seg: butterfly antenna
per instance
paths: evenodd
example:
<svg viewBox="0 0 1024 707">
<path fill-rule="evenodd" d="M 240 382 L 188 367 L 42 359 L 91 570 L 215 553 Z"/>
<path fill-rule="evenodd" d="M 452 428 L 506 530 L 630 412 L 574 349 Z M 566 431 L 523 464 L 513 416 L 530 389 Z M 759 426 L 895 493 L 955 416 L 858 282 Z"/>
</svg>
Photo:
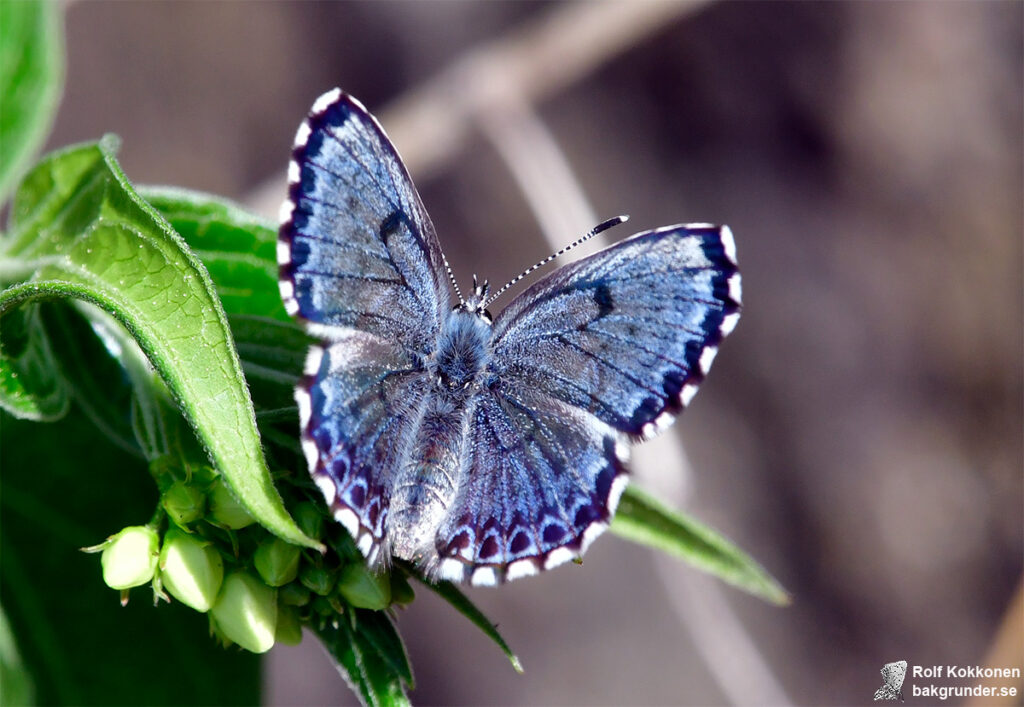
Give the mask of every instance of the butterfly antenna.
<svg viewBox="0 0 1024 707">
<path fill-rule="evenodd" d="M 621 215 L 609 219 L 597 225 L 583 236 L 527 269 L 507 283 L 488 299 L 482 306 L 486 307 L 498 298 L 501 294 L 531 273 L 601 233 L 628 220 L 629 215 Z"/>
<path fill-rule="evenodd" d="M 465 304 L 455 277 L 446 257 L 442 251 L 442 256 L 443 262 L 451 283 L 461 304 Z"/>
</svg>

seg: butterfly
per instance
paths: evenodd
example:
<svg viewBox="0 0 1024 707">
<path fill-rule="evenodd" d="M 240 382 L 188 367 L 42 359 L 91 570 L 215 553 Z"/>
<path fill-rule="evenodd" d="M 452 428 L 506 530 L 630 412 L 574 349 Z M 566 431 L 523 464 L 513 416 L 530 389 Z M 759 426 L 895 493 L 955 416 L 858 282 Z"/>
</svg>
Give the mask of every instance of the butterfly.
<svg viewBox="0 0 1024 707">
<path fill-rule="evenodd" d="M 297 133 L 288 172 L 288 196 L 281 208 L 278 253 L 281 294 L 286 308 L 321 343 L 311 347 L 295 397 L 300 415 L 302 448 L 311 473 L 334 517 L 347 529 L 372 568 L 383 568 L 393 557 L 413 562 L 428 578 L 492 586 L 576 559 L 609 524 L 626 483 L 629 443 L 658 434 L 687 405 L 710 368 L 721 341 L 738 323 L 741 295 L 734 241 L 728 228 L 701 224 L 672 226 L 640 233 L 552 272 L 519 294 L 494 318 L 487 308 L 495 298 L 485 281 L 463 300 L 454 277 L 449 277 L 458 301 L 453 302 L 445 274 L 452 276 L 433 227 L 403 163 L 379 124 L 358 101 L 336 88 L 318 98 Z"/>
<path fill-rule="evenodd" d="M 884 680 L 884 684 L 874 694 L 874 701 L 885 700 L 897 700 L 904 701 L 904 697 L 901 691 L 908 665 L 906 661 L 900 661 L 886 664 L 880 671 Z"/>
</svg>

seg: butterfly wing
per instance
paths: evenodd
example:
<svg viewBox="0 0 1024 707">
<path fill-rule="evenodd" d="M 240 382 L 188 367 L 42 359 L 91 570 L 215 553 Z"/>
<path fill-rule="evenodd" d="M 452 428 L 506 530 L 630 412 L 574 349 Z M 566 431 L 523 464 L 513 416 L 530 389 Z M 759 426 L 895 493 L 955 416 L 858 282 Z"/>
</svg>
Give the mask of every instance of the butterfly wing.
<svg viewBox="0 0 1024 707">
<path fill-rule="evenodd" d="M 387 555 L 380 551 L 388 502 L 386 484 L 380 473 L 394 468 L 405 448 L 427 385 L 422 361 L 434 349 L 448 302 L 441 251 L 434 230 L 405 168 L 380 126 L 358 102 L 336 89 L 320 97 L 298 131 L 289 170 L 289 196 L 282 207 L 278 246 L 281 293 L 287 310 L 324 342 L 310 351 L 303 380 L 296 392 L 302 430 L 302 444 L 311 472 L 336 517 L 350 531 L 363 553 L 374 561 Z"/>
<path fill-rule="evenodd" d="M 435 232 L 401 159 L 375 119 L 356 100 L 336 89 L 321 96 L 297 132 L 289 174 L 289 198 L 282 204 L 278 252 L 282 298 L 289 313 L 305 321 L 311 331 L 329 339 L 337 328 L 353 328 L 373 334 L 417 352 L 434 346 L 448 300 L 442 255 Z"/>
<path fill-rule="evenodd" d="M 709 369 L 721 339 L 735 327 L 740 307 L 740 282 L 731 233 L 725 228 L 691 224 L 644 232 L 554 272 L 517 297 L 495 322 L 489 377 L 474 404 L 462 489 L 438 537 L 438 575 L 487 584 L 546 569 L 581 554 L 609 522 L 625 483 L 626 439 L 651 436 L 665 427 L 688 402 Z"/>
<path fill-rule="evenodd" d="M 711 366 L 722 338 L 732 331 L 739 317 L 741 294 L 732 233 L 725 227 L 689 225 L 668 227 L 641 233 L 554 272 L 514 300 L 495 322 L 494 360 L 501 365 L 500 376 L 526 379 L 550 397 L 586 410 L 613 428 L 634 438 L 648 438 L 665 428 L 688 403 Z"/>
<path fill-rule="evenodd" d="M 578 408 L 540 393 L 527 381 L 510 380 L 478 395 L 469 416 L 468 441 L 460 490 L 437 536 L 437 566 L 427 568 L 443 579 L 489 585 L 536 573 L 581 555 L 606 526 L 624 486 L 627 448 L 614 429 Z"/>
</svg>

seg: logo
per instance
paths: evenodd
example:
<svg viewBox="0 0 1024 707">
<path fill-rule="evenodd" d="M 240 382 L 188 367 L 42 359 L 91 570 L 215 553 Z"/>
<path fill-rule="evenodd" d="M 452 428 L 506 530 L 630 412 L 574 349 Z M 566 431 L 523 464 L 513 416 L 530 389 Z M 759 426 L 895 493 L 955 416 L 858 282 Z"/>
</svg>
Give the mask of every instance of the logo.
<svg viewBox="0 0 1024 707">
<path fill-rule="evenodd" d="M 904 699 L 901 689 L 905 678 L 908 663 L 904 660 L 885 664 L 880 672 L 884 680 L 884 685 L 875 691 L 874 698 L 875 701 L 884 700 L 899 700 L 903 703 Z"/>
</svg>

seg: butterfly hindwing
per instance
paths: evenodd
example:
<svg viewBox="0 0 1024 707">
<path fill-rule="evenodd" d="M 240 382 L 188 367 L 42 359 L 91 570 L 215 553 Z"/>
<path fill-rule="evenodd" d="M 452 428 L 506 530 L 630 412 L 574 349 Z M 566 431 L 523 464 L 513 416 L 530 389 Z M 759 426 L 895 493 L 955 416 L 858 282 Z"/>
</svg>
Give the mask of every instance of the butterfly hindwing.
<svg viewBox="0 0 1024 707">
<path fill-rule="evenodd" d="M 438 536 L 438 576 L 455 581 L 471 580 L 475 584 L 492 584 L 545 570 L 582 554 L 597 535 L 607 527 L 625 483 L 625 463 L 628 449 L 616 431 L 580 409 L 538 393 L 531 385 L 518 381 L 494 381 L 491 389 L 478 395 L 472 409 L 461 489 Z"/>
<path fill-rule="evenodd" d="M 289 175 L 289 197 L 282 207 L 278 246 L 281 291 L 286 308 L 323 342 L 309 352 L 304 379 L 295 392 L 300 414 L 302 445 L 312 474 L 337 519 L 344 525 L 373 564 L 387 560 L 386 521 L 389 499 L 388 472 L 395 467 L 423 400 L 426 380 L 421 360 L 435 344 L 440 325 L 449 307 L 441 251 L 431 224 L 403 164 L 380 127 L 358 102 L 336 89 L 320 97 L 297 133 Z"/>
<path fill-rule="evenodd" d="M 738 321 L 741 296 L 732 235 L 727 228 L 702 225 L 681 225 L 640 233 L 597 253 L 561 268 L 523 292 L 497 317 L 494 327 L 494 359 L 498 377 L 509 380 L 528 381 L 544 394 L 585 410 L 613 428 L 634 437 L 651 437 L 666 426 L 691 398 L 708 371 L 721 341 Z"/>
<path fill-rule="evenodd" d="M 322 347 L 313 347 L 307 360 L 307 373 L 297 393 L 302 424 L 302 444 L 312 476 L 322 491 L 333 516 L 345 526 L 364 555 L 375 565 L 388 560 L 385 533 L 390 500 L 387 473 L 401 463 L 401 453 L 415 432 L 413 423 L 425 398 L 429 381 L 406 353 L 370 334 L 353 331 Z"/>
</svg>

